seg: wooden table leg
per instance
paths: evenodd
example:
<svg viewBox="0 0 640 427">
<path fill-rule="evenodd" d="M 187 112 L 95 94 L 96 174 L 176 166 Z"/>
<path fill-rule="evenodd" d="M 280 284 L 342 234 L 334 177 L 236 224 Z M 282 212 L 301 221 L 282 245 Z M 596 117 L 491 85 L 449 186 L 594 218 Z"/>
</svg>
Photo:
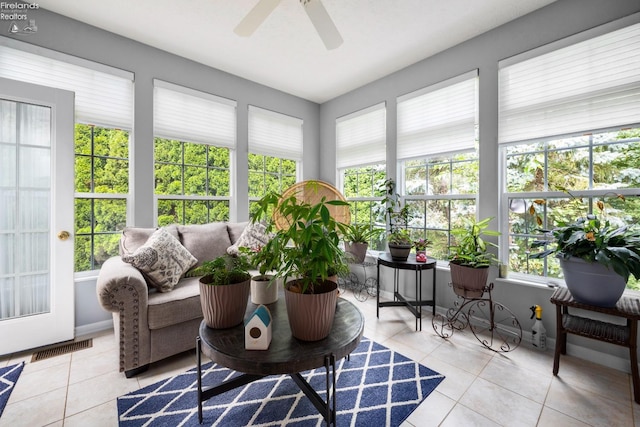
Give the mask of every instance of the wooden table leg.
<svg viewBox="0 0 640 427">
<path fill-rule="evenodd" d="M 566 353 L 566 334 L 562 325 L 562 308 L 560 305 L 556 305 L 556 341 L 554 355 L 553 375 L 557 375 L 559 370 L 559 362 L 560 354 L 563 348 Z"/>
<path fill-rule="evenodd" d="M 629 345 L 630 357 L 632 380 L 633 385 L 634 397 L 636 403 L 640 403 L 640 384 L 638 368 L 637 351 L 637 320 L 628 319 L 627 322 L 629 329 L 630 336 L 629 337 Z"/>
</svg>

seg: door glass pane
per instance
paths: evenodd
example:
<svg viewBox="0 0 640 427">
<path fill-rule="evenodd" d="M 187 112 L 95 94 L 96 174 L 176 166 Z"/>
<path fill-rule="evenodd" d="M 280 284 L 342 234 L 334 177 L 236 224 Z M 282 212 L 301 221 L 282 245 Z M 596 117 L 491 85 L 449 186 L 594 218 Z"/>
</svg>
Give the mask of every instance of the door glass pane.
<svg viewBox="0 0 640 427">
<path fill-rule="evenodd" d="M 49 107 L 0 100 L 0 202 L 3 207 L 0 217 L 0 320 L 49 312 L 50 308 L 50 256 L 51 166 L 51 112 Z"/>
</svg>

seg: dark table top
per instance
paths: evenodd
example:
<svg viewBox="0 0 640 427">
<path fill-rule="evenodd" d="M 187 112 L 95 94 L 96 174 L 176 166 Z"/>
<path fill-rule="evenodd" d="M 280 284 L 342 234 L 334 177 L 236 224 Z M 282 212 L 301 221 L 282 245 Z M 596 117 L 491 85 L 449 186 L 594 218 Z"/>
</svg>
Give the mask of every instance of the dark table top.
<svg viewBox="0 0 640 427">
<path fill-rule="evenodd" d="M 436 259 L 428 257 L 426 262 L 416 262 L 416 254 L 410 254 L 406 261 L 399 261 L 393 260 L 390 253 L 381 253 L 378 257 L 378 264 L 390 267 L 397 269 L 416 270 L 420 270 L 431 269 L 436 267 Z"/>
<path fill-rule="evenodd" d="M 334 322 L 329 336 L 323 340 L 307 342 L 296 339 L 291 335 L 283 290 L 280 290 L 279 299 L 275 303 L 267 305 L 273 318 L 272 329 L 272 340 L 268 350 L 246 350 L 244 342 L 244 324 L 228 329 L 211 329 L 202 321 L 199 331 L 203 353 L 216 363 L 242 373 L 261 375 L 290 374 L 325 366 L 325 356 L 332 354 L 338 359 L 345 357 L 357 347 L 362 336 L 364 325 L 364 316 L 350 301 L 338 298 Z M 249 301 L 247 308 L 245 319 L 258 307 Z"/>
</svg>

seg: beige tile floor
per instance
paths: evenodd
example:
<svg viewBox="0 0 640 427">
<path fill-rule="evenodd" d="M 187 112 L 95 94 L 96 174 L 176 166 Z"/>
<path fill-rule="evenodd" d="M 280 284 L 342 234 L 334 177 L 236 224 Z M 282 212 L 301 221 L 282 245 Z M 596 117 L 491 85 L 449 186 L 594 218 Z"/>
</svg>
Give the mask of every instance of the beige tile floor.
<svg viewBox="0 0 640 427">
<path fill-rule="evenodd" d="M 482 347 L 468 331 L 457 332 L 449 341 L 438 337 L 431 328 L 431 314 L 423 313 L 423 332 L 414 332 L 414 319 L 406 309 L 399 307 L 385 307 L 380 310 L 380 319 L 376 318 L 375 298 L 359 303 L 348 290 L 344 297 L 351 300 L 365 315 L 365 336 L 397 351 L 445 375 L 445 379 L 405 422 L 404 427 L 449 426 L 631 426 L 640 427 L 640 405 L 633 402 L 630 375 L 570 356 L 561 358 L 559 377 L 552 377 L 552 349 L 542 352 L 523 344 L 513 352 L 499 355 Z M 195 352 L 189 352 L 152 365 L 148 371 L 130 380 L 117 371 L 117 348 L 112 330 L 94 335 L 92 348 L 31 363 L 31 353 L 18 354 L 0 358 L 0 367 L 23 361 L 27 363 L 0 421 L 0 426 L 66 426 L 117 426 L 116 398 L 122 395 L 195 366 Z"/>
</svg>

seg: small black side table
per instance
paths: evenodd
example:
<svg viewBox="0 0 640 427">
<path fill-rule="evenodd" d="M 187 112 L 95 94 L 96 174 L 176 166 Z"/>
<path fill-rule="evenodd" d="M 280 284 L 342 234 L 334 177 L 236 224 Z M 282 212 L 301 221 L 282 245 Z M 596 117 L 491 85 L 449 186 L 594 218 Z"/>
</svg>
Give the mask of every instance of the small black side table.
<svg viewBox="0 0 640 427">
<path fill-rule="evenodd" d="M 422 306 L 430 304 L 433 308 L 433 313 L 435 316 L 436 284 L 436 260 L 428 257 L 427 262 L 417 262 L 414 254 L 410 254 L 409 258 L 405 261 L 394 261 L 389 253 L 384 253 L 379 256 L 377 260 L 377 316 L 379 319 L 379 308 L 393 306 L 405 306 L 413 313 L 416 318 L 416 331 L 422 330 Z M 394 301 L 380 302 L 380 265 L 394 269 Z M 415 300 L 408 300 L 399 293 L 399 274 L 400 270 L 411 270 L 415 271 Z M 432 270 L 433 284 L 431 300 L 422 300 L 422 276 L 421 272 L 428 269 Z"/>
</svg>

